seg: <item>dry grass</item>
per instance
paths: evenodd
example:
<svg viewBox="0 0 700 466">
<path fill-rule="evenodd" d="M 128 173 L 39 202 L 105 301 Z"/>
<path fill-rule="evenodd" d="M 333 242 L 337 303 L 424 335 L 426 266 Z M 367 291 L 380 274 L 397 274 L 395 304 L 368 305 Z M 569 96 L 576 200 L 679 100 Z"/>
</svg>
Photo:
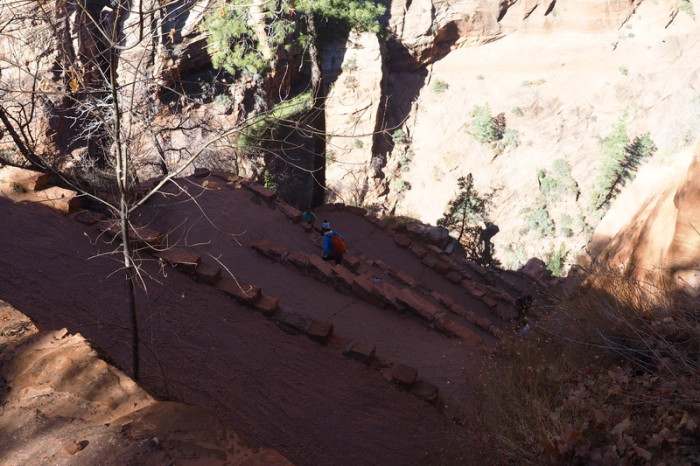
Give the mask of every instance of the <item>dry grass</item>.
<svg viewBox="0 0 700 466">
<path fill-rule="evenodd" d="M 700 459 L 698 440 L 700 435 L 700 372 L 698 360 L 700 349 L 700 306 L 695 300 L 662 288 L 633 282 L 612 272 L 598 270 L 587 282 L 525 337 L 509 342 L 485 366 L 480 379 L 480 397 L 476 414 L 490 441 L 493 457 L 504 463 L 527 464 L 645 464 L 664 461 L 668 464 L 692 464 Z"/>
</svg>

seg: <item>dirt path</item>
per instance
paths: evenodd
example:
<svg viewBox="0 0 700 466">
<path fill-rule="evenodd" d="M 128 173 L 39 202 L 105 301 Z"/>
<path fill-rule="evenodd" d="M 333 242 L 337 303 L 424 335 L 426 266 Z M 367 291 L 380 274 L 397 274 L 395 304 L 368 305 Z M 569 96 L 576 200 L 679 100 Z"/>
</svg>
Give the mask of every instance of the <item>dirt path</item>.
<svg viewBox="0 0 700 466">
<path fill-rule="evenodd" d="M 158 282 L 148 279 L 147 293 L 138 298 L 145 349 L 142 381 L 148 389 L 180 401 L 204 406 L 215 412 L 251 443 L 276 449 L 296 464 L 413 464 L 442 448 L 459 449 L 468 445 L 466 432 L 441 415 L 434 407 L 390 385 L 381 374 L 305 338 L 284 333 L 269 320 L 208 287 L 170 270 L 160 270 L 155 261 L 146 261 L 143 270 Z M 95 229 L 36 206 L 19 206 L 0 198 L 3 223 L 0 236 L 0 296 L 47 328 L 68 328 L 98 342 L 121 367 L 128 367 L 129 353 L 123 286 L 117 273 L 118 263 L 111 257 L 94 257 L 113 248 L 96 238 Z M 327 287 L 304 277 L 293 279 L 286 269 L 254 254 L 248 247 L 234 247 L 235 241 L 223 232 L 241 232 L 237 222 L 245 221 L 246 235 L 255 239 L 287 227 L 288 221 L 278 215 L 259 215 L 264 210 L 245 199 L 212 198 L 200 203 L 203 211 L 220 222 L 215 223 L 229 242 L 221 246 L 207 246 L 229 264 L 240 278 L 274 289 L 282 301 L 301 289 L 317 309 L 350 309 L 354 306 L 366 313 L 363 304 L 348 302 L 348 296 L 328 292 Z M 406 334 L 417 342 L 426 342 L 420 352 L 435 344 L 435 335 L 406 318 L 376 332 L 384 335 Z M 193 205 L 182 204 L 168 211 L 168 219 L 176 213 L 194 219 L 202 215 Z M 212 235 L 193 230 L 184 230 L 189 244 L 212 240 Z M 286 235 L 290 246 L 308 241 L 301 230 Z M 464 355 L 451 339 L 444 338 L 444 349 L 452 348 L 458 360 Z M 350 318 L 338 326 L 351 334 Z M 289 301 L 289 305 L 303 307 L 305 300 Z M 432 357 L 438 362 L 444 355 L 437 351 Z"/>
</svg>

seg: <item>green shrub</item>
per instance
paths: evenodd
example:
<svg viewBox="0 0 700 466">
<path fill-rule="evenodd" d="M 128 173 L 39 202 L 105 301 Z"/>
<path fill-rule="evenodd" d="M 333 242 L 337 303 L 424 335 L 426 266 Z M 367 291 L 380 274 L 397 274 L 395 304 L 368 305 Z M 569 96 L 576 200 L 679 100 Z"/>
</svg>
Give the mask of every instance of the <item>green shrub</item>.
<svg viewBox="0 0 700 466">
<path fill-rule="evenodd" d="M 399 128 L 392 133 L 392 141 L 394 145 L 396 145 L 403 144 L 407 142 L 407 136 L 404 130 L 400 128 Z"/>
<path fill-rule="evenodd" d="M 564 276 L 564 268 L 565 262 L 568 252 L 564 243 L 561 243 L 558 249 L 554 249 L 549 255 L 547 263 L 547 269 L 551 271 L 554 276 L 560 277 Z"/>
<path fill-rule="evenodd" d="M 524 112 L 521 107 L 517 106 L 519 107 L 513 107 L 515 108 L 511 109 L 511 113 L 512 113 L 517 116 L 524 116 Z"/>
<path fill-rule="evenodd" d="M 364 145 L 362 140 L 356 138 L 356 139 L 353 140 L 353 146 L 357 149 L 362 149 Z"/>
<path fill-rule="evenodd" d="M 691 1 L 689 0 L 681 0 L 680 6 L 680 10 L 687 14 L 692 18 L 694 19 L 695 18 L 695 14 L 693 5 Z"/>
<path fill-rule="evenodd" d="M 434 93 L 440 94 L 446 91 L 449 87 L 448 83 L 439 79 L 435 79 L 432 84 L 431 87 Z"/>
<path fill-rule="evenodd" d="M 502 139 L 506 128 L 505 114 L 501 113 L 494 117 L 491 112 L 489 104 L 482 106 L 474 106 L 471 114 L 472 118 L 471 125 L 471 133 L 478 142 L 488 144 Z"/>
<path fill-rule="evenodd" d="M 535 232 L 540 237 L 546 237 L 552 235 L 555 230 L 554 222 L 551 218 L 547 209 L 547 206 L 543 198 L 539 198 L 533 207 L 525 208 L 525 220 L 527 225 L 530 230 Z"/>
<path fill-rule="evenodd" d="M 273 191 L 279 191 L 279 187 L 278 185 L 274 180 L 274 176 L 267 170 L 266 169 L 263 173 L 263 185 L 264 187 Z"/>
</svg>

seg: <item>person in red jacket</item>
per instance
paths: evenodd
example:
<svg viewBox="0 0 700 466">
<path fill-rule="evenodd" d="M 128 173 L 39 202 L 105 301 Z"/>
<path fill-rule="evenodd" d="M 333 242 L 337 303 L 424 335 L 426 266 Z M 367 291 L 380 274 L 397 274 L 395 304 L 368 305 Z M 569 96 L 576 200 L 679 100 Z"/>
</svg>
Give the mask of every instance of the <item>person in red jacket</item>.
<svg viewBox="0 0 700 466">
<path fill-rule="evenodd" d="M 345 251 L 345 244 L 343 236 L 331 230 L 329 222 L 326 219 L 322 224 L 323 246 L 322 257 L 324 261 L 329 261 L 334 260 L 336 264 L 341 264 L 343 255 Z"/>
</svg>

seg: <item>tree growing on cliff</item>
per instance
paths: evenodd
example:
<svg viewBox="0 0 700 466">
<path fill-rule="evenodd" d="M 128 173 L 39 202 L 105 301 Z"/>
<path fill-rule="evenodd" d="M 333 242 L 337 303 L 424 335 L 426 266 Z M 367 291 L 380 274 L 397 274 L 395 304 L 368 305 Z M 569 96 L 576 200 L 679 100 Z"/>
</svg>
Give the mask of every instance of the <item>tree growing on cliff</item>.
<svg viewBox="0 0 700 466">
<path fill-rule="evenodd" d="M 481 265 L 494 266 L 499 263 L 492 257 L 492 246 L 490 240 L 498 231 L 498 227 L 487 222 L 485 229 L 482 225 L 486 212 L 486 202 L 477 192 L 474 187 L 472 173 L 458 179 L 458 196 L 449 203 L 447 212 L 437 221 L 437 225 L 446 228 L 454 234 L 465 249 L 467 258 Z"/>
<path fill-rule="evenodd" d="M 243 0 L 221 1 L 219 8 L 206 20 L 205 27 L 208 32 L 208 44 L 214 65 L 222 68 L 234 75 L 245 74 L 259 76 L 274 68 L 282 49 L 302 51 L 301 67 L 308 72 L 313 96 L 304 126 L 312 138 L 313 168 L 315 182 L 312 204 L 321 204 L 325 196 L 326 138 L 325 105 L 329 84 L 325 78 L 321 64 L 321 50 L 323 45 L 338 40 L 346 40 L 351 29 L 374 32 L 380 32 L 379 17 L 385 13 L 385 7 L 374 0 L 261 0 L 250 2 Z"/>
<path fill-rule="evenodd" d="M 626 125 L 626 116 L 623 116 L 616 124 L 610 134 L 604 138 L 602 148 L 603 154 L 598 173 L 598 178 L 591 197 L 591 203 L 594 210 L 604 212 L 626 183 L 634 179 L 637 169 L 642 162 L 653 155 L 657 149 L 648 132 L 638 136 L 630 143 Z"/>
</svg>

